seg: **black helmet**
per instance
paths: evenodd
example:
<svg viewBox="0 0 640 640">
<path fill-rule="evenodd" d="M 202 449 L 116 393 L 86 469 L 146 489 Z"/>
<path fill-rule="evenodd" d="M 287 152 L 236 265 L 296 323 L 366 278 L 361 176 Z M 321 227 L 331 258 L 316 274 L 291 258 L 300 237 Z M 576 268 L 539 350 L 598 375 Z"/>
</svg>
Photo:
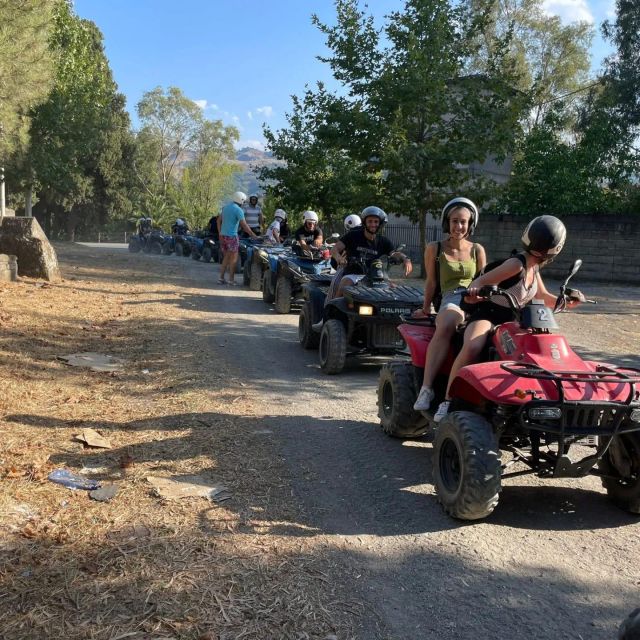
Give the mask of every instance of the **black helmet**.
<svg viewBox="0 0 640 640">
<path fill-rule="evenodd" d="M 449 215 L 452 210 L 458 208 L 464 208 L 470 211 L 471 215 L 467 236 L 472 235 L 478 223 L 479 215 L 478 209 L 474 202 L 469 199 L 462 197 L 456 197 L 445 204 L 442 211 L 442 229 L 444 233 L 450 233 L 449 222 Z"/>
<path fill-rule="evenodd" d="M 380 207 L 374 206 L 368 206 L 363 209 L 360 215 L 363 225 L 365 222 L 367 217 L 377 217 L 380 222 L 380 229 L 387 221 L 387 215 Z"/>
<path fill-rule="evenodd" d="M 562 221 L 554 216 L 548 215 L 544 215 L 535 218 L 528 224 L 522 236 L 522 243 L 525 249 L 528 253 L 535 252 L 542 254 L 542 256 L 552 258 L 559 254 L 565 244 L 566 238 L 566 229 Z"/>
</svg>

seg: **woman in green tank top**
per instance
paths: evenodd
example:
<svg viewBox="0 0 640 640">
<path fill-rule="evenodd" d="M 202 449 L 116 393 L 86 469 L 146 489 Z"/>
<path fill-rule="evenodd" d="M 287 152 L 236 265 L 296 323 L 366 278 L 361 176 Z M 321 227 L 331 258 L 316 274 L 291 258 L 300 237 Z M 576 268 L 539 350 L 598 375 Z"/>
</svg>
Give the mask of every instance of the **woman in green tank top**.
<svg viewBox="0 0 640 640">
<path fill-rule="evenodd" d="M 442 228 L 449 236 L 441 242 L 432 242 L 427 245 L 424 258 L 427 277 L 425 285 L 423 309 L 418 311 L 413 315 L 420 317 L 431 314 L 431 306 L 437 295 L 438 283 L 442 298 L 437 311 L 435 333 L 428 347 L 422 388 L 414 405 L 414 410 L 421 411 L 428 410 L 434 398 L 433 383 L 436 376 L 446 358 L 451 340 L 458 325 L 464 321 L 464 312 L 460 309 L 461 295 L 456 291 L 467 288 L 477 272 L 486 265 L 486 255 L 482 246 L 469 240 L 478 222 L 478 209 L 472 201 L 465 198 L 455 198 L 446 204 L 442 213 Z"/>
</svg>

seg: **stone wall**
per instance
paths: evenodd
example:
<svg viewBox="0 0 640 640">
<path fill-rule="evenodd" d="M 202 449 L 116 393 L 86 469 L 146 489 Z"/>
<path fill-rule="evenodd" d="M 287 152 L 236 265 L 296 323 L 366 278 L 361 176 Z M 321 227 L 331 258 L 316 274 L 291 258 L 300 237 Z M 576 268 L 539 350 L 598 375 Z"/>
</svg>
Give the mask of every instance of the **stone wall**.
<svg viewBox="0 0 640 640">
<path fill-rule="evenodd" d="M 640 284 L 640 216 L 615 216 L 611 215 L 593 216 L 559 216 L 567 227 L 567 242 L 562 252 L 556 261 L 543 269 L 546 276 L 559 277 L 565 275 L 571 263 L 578 258 L 583 260 L 580 277 L 586 280 Z M 508 256 L 512 248 L 521 248 L 520 239 L 523 231 L 530 218 L 523 216 L 481 216 L 480 224 L 474 236 L 474 240 L 482 244 L 486 248 L 489 261 Z"/>
</svg>

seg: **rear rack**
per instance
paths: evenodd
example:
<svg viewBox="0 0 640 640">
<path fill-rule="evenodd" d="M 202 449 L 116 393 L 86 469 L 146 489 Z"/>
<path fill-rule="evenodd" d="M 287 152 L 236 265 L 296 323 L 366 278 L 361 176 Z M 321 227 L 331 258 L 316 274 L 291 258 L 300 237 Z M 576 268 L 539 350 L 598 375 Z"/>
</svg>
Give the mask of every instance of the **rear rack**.
<svg viewBox="0 0 640 640">
<path fill-rule="evenodd" d="M 575 371 L 561 371 L 553 372 L 537 365 L 530 363 L 522 363 L 512 362 L 510 363 L 501 363 L 501 368 L 509 373 L 519 377 L 542 380 L 549 380 L 555 383 L 559 396 L 558 402 L 565 403 L 563 382 L 602 383 L 607 383 L 611 384 L 622 383 L 629 385 L 629 394 L 626 400 L 621 404 L 630 405 L 635 395 L 635 384 L 640 383 L 640 370 L 628 367 L 623 372 L 617 367 L 612 367 L 598 364 L 595 372 Z M 626 371 L 634 371 L 635 376 L 628 375 Z"/>
</svg>

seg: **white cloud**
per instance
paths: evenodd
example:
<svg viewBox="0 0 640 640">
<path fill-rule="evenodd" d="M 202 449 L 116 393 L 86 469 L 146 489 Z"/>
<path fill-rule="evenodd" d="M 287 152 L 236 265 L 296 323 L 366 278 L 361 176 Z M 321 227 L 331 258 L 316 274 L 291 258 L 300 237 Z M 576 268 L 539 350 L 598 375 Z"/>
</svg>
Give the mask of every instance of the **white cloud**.
<svg viewBox="0 0 640 640">
<path fill-rule="evenodd" d="M 203 110 L 205 110 L 207 107 L 207 100 L 203 99 L 198 99 L 200 100 L 194 100 L 194 103 Z"/>
<path fill-rule="evenodd" d="M 247 114 L 247 118 L 248 116 L 249 120 L 253 120 L 253 115 L 252 111 L 248 111 Z"/>
<path fill-rule="evenodd" d="M 274 107 L 266 105 L 268 106 L 259 107 L 255 109 L 256 113 L 263 115 L 265 118 L 269 118 L 273 116 L 273 108 Z"/>
<path fill-rule="evenodd" d="M 265 151 L 265 144 L 264 140 L 252 139 L 244 139 L 238 141 L 235 146 L 237 150 L 238 149 L 249 147 L 260 150 L 261 151 Z"/>
<path fill-rule="evenodd" d="M 590 23 L 594 23 L 594 17 L 590 8 L 588 0 L 544 0 L 543 4 L 543 8 L 546 13 L 550 15 L 556 15 L 560 17 L 563 22 L 585 21 Z"/>
<path fill-rule="evenodd" d="M 218 105 L 214 103 L 210 103 L 205 99 L 200 99 L 192 101 L 204 111 L 215 111 L 219 109 Z"/>
</svg>

